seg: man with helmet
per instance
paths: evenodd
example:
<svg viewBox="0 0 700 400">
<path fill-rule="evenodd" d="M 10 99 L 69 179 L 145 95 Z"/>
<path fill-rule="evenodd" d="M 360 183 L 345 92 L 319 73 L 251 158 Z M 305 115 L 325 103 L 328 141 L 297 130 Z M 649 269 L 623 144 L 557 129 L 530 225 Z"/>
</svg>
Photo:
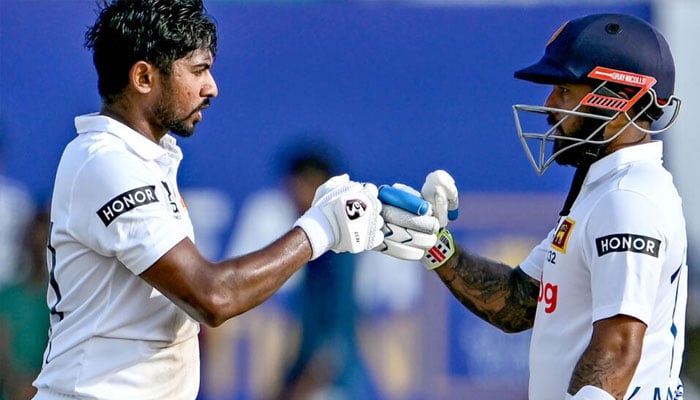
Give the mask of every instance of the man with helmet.
<svg viewBox="0 0 700 400">
<path fill-rule="evenodd" d="M 447 230 L 440 231 L 438 245 L 426 253 L 422 264 L 434 270 L 461 303 L 477 315 L 508 333 L 533 328 L 531 343 L 529 397 L 534 400 L 683 399 L 683 388 L 679 378 L 684 345 L 684 325 L 687 294 L 686 236 L 680 198 L 669 173 L 662 165 L 662 142 L 653 140 L 651 136 L 667 129 L 677 115 L 680 100 L 673 96 L 674 63 L 666 41 L 655 28 L 634 16 L 598 13 L 566 22 L 550 40 L 540 61 L 515 73 L 516 78 L 553 86 L 543 107 L 514 105 L 518 134 L 535 169 L 541 174 L 553 162 L 576 167 L 573 183 L 556 226 L 517 268 L 470 254 L 456 244 Z M 437 217 L 446 213 L 445 208 L 458 201 L 456 186 L 448 175 L 437 179 L 431 173 L 422 189 L 422 196 L 433 204 Z M 543 112 L 552 128 L 542 134 L 529 133 L 521 127 L 521 112 Z M 652 125 L 670 105 L 675 110 L 662 128 L 654 130 Z M 541 151 L 530 151 L 529 142 L 538 139 Z M 547 159 L 544 148 L 552 143 L 554 153 Z"/>
</svg>

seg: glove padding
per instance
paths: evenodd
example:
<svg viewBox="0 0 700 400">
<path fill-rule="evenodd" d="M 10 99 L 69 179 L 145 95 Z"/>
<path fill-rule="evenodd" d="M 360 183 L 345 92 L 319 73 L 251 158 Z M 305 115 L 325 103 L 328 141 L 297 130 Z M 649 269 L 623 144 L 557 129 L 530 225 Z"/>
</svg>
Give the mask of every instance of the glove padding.
<svg viewBox="0 0 700 400">
<path fill-rule="evenodd" d="M 431 203 L 433 210 L 433 215 L 438 219 L 441 228 L 445 228 L 450 220 L 455 220 L 458 216 L 459 201 L 458 197 L 459 193 L 454 180 L 449 173 L 443 170 L 437 170 L 428 174 L 421 190 L 422 197 Z"/>
<path fill-rule="evenodd" d="M 384 240 L 374 250 L 405 260 L 421 260 L 427 250 L 435 245 L 439 228 L 439 221 L 432 215 L 432 210 L 425 215 L 419 215 L 383 202 L 381 212 L 384 222 L 382 229 Z M 420 193 L 406 185 L 395 183 L 392 187 L 402 190 L 421 199 Z"/>
<path fill-rule="evenodd" d="M 299 226 L 304 230 L 310 242 L 312 249 L 312 260 L 317 258 L 330 249 L 337 253 L 344 252 L 356 253 L 374 248 L 381 244 L 383 237 L 381 229 L 384 223 L 380 214 L 382 206 L 377 197 L 378 193 L 377 187 L 371 183 L 363 184 L 349 180 L 349 176 L 345 174 L 331 178 L 319 187 L 316 191 L 311 208 L 295 222 L 294 226 Z"/>
</svg>

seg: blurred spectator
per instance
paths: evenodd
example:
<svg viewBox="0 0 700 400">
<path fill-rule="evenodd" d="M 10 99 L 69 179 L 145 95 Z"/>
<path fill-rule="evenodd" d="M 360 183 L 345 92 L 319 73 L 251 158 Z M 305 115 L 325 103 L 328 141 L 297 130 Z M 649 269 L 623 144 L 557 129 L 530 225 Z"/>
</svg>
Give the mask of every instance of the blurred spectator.
<svg viewBox="0 0 700 400">
<path fill-rule="evenodd" d="M 355 266 L 355 257 L 350 254 L 340 254 L 328 253 L 307 265 L 305 275 L 299 287 L 299 316 L 301 324 L 301 342 L 293 364 L 286 373 L 282 392 L 274 399 L 297 400 L 326 400 L 377 399 L 369 375 L 359 353 L 355 327 L 357 313 L 352 291 Z"/>
<path fill-rule="evenodd" d="M 22 273 L 17 281 L 0 289 L 0 399 L 15 400 L 31 399 L 35 391 L 31 383 L 40 370 L 49 327 L 48 310 L 46 302 L 47 272 L 46 258 L 49 223 L 49 213 L 42 209 L 35 213 L 24 235 L 21 262 L 18 266 Z"/>
<path fill-rule="evenodd" d="M 27 188 L 19 182 L 13 180 L 3 174 L 3 154 L 4 148 L 2 128 L 0 126 L 0 288 L 11 283 L 17 278 L 21 247 L 21 237 L 31 218 L 34 202 Z"/>
<path fill-rule="evenodd" d="M 355 256 L 348 254 L 329 253 L 310 263 L 287 282 L 283 288 L 268 301 L 250 312 L 236 318 L 215 329 L 208 329 L 204 332 L 205 376 L 203 393 L 210 399 L 236 398 L 268 399 L 338 399 L 375 398 L 369 376 L 359 355 L 355 328 L 356 307 L 353 295 L 353 283 L 355 272 Z M 242 204 L 226 257 L 244 254 L 267 244 L 260 242 L 286 231 L 311 203 L 317 187 L 336 173 L 337 156 L 325 145 L 304 140 L 298 146 L 286 147 L 277 158 L 281 163 L 280 186 L 264 189 L 252 195 Z M 234 371 L 236 376 L 232 378 L 230 371 Z"/>
<path fill-rule="evenodd" d="M 421 353 L 422 349 L 421 302 L 424 269 L 420 263 L 396 259 L 380 252 L 362 252 L 356 256 L 356 278 L 354 284 L 354 290 L 360 313 L 358 328 L 358 335 L 362 352 L 377 383 L 378 398 L 395 400 L 415 398 L 421 383 Z"/>
</svg>

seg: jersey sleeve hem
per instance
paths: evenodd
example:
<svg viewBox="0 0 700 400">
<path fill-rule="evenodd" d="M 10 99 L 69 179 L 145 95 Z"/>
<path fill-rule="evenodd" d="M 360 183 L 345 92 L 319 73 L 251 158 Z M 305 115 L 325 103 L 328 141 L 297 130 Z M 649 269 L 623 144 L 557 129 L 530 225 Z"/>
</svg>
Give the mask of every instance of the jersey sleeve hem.
<svg viewBox="0 0 700 400">
<path fill-rule="evenodd" d="M 601 307 L 594 310 L 592 316 L 592 322 L 594 322 L 620 314 L 629 316 L 637 319 L 644 323 L 648 326 L 651 318 L 651 311 L 637 305 L 625 303 L 623 304 Z"/>
<path fill-rule="evenodd" d="M 538 281 L 542 280 L 541 279 L 541 269 L 537 267 L 538 266 L 528 260 L 526 260 L 519 264 L 519 268 L 527 275 L 532 278 Z"/>
<path fill-rule="evenodd" d="M 152 246 L 141 253 L 142 255 L 134 260 L 128 267 L 134 274 L 139 275 L 146 271 L 148 269 L 157 261 L 177 244 L 187 237 L 186 233 L 182 232 L 179 234 L 173 234 L 156 242 L 152 243 Z"/>
</svg>

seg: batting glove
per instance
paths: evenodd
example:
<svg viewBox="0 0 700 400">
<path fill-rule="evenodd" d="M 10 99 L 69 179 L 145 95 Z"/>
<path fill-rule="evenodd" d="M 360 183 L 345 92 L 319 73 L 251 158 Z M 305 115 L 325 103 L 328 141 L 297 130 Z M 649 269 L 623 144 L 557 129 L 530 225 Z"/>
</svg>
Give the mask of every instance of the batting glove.
<svg viewBox="0 0 700 400">
<path fill-rule="evenodd" d="M 421 260 L 427 250 L 435 245 L 439 228 L 439 222 L 432 214 L 432 210 L 428 209 L 422 216 L 386 202 L 382 206 L 381 214 L 385 223 L 381 228 L 385 238 L 375 250 L 403 260 Z M 423 201 L 419 192 L 409 186 L 396 183 L 392 187 L 401 190 L 417 200 Z"/>
<path fill-rule="evenodd" d="M 337 253 L 342 252 L 356 253 L 374 248 L 381 244 L 383 237 L 381 230 L 383 220 L 380 214 L 382 206 L 377 197 L 378 193 L 377 187 L 372 184 L 363 184 L 349 180 L 349 176 L 345 174 L 331 178 L 319 187 L 316 192 L 311 207 L 295 222 L 294 226 L 299 226 L 304 230 L 310 242 L 312 249 L 312 260 L 316 259 L 330 249 Z"/>
<path fill-rule="evenodd" d="M 434 215 L 438 219 L 441 229 L 438 234 L 436 244 L 426 252 L 421 262 L 428 270 L 433 270 L 445 264 L 455 252 L 456 248 L 453 237 L 447 229 L 445 229 L 449 221 L 456 220 L 458 216 L 459 200 L 459 194 L 454 179 L 445 170 L 437 170 L 428 174 L 421 190 L 422 197 L 429 201 L 432 207 Z"/>
</svg>

